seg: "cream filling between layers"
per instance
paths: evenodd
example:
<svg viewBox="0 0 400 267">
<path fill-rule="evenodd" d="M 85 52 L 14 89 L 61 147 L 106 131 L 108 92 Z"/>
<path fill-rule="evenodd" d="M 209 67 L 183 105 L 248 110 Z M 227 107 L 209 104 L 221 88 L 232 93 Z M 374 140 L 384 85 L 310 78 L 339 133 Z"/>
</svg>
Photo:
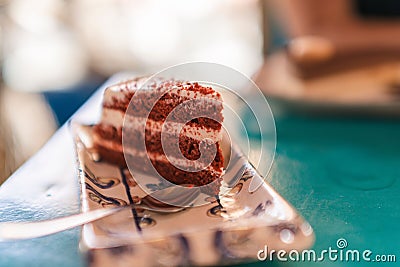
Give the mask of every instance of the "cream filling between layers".
<svg viewBox="0 0 400 267">
<path fill-rule="evenodd" d="M 124 123 L 124 112 L 120 110 L 113 109 L 107 108 L 103 108 L 102 117 L 100 123 L 114 127 L 118 129 L 122 129 L 122 126 L 127 127 L 130 129 L 137 129 L 147 121 L 146 127 L 150 130 L 158 132 L 161 132 L 163 127 L 164 122 L 156 121 L 142 117 L 135 117 L 127 115 Z M 164 126 L 166 133 L 180 131 L 178 130 L 182 129 L 181 133 L 190 138 L 201 141 L 206 138 L 208 138 L 214 141 L 222 141 L 222 132 L 217 130 L 211 129 L 207 129 L 203 127 L 193 126 L 183 124 L 183 123 L 170 122 Z"/>
<path fill-rule="evenodd" d="M 125 153 L 137 157 L 142 158 L 147 157 L 151 160 L 159 161 L 172 164 L 176 166 L 185 167 L 188 165 L 188 160 L 191 167 L 200 168 L 202 163 L 185 159 L 178 159 L 169 155 L 168 159 L 165 155 L 150 152 L 140 151 L 129 148 L 124 149 Z M 109 140 L 105 140 L 95 135 L 96 140 L 95 141 L 100 144 L 107 149 L 113 150 L 123 154 L 123 149 L 121 144 Z M 222 167 L 220 171 L 217 171 L 210 165 L 203 169 L 215 173 L 220 173 L 224 170 Z"/>
</svg>

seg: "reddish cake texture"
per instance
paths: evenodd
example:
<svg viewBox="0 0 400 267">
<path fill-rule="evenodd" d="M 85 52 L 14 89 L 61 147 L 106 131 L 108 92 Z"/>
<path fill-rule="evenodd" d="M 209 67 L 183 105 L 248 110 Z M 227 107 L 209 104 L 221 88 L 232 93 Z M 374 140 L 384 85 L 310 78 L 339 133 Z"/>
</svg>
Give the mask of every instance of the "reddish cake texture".
<svg viewBox="0 0 400 267">
<path fill-rule="evenodd" d="M 104 94 L 102 116 L 100 122 L 94 126 L 94 146 L 104 161 L 124 167 L 128 166 L 145 173 L 148 167 L 143 161 L 143 152 L 147 154 L 153 166 L 162 177 L 175 184 L 189 184 L 197 186 L 205 185 L 215 181 L 220 185 L 224 161 L 220 144 L 223 117 L 222 112 L 223 108 L 221 96 L 213 88 L 194 83 L 183 81 L 156 79 L 145 83 L 147 88 L 141 91 L 141 87 L 148 78 L 143 77 L 130 80 L 119 83 L 106 89 Z M 201 140 L 206 137 L 212 140 L 216 150 L 212 157 L 208 166 L 198 171 L 186 171 L 167 160 L 165 156 L 165 150 L 172 149 L 172 142 L 162 143 L 161 131 L 163 125 L 166 130 L 165 135 L 168 140 L 178 140 L 180 153 L 188 160 L 188 164 L 201 158 L 207 158 L 208 146 L 200 153 Z M 181 125 L 182 130 L 178 133 L 167 127 L 166 118 L 174 125 Z M 145 131 L 136 128 L 137 122 L 145 121 Z M 186 118 L 199 113 L 207 115 L 189 120 Z M 122 141 L 123 130 L 122 125 L 124 125 L 124 148 L 129 147 L 123 154 Z M 134 151 L 144 143 L 146 151 Z M 218 193 L 219 187 L 212 193 Z M 130 117 L 124 121 L 125 115 Z M 126 124 L 126 120 L 132 121 Z"/>
</svg>

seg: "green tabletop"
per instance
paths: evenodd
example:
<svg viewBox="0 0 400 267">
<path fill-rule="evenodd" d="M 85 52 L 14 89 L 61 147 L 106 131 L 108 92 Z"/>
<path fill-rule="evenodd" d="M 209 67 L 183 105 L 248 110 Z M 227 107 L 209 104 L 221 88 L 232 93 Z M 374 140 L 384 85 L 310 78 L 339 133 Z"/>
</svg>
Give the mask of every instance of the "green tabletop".
<svg viewBox="0 0 400 267">
<path fill-rule="evenodd" d="M 275 189 L 299 210 L 314 228 L 316 236 L 314 249 L 317 253 L 330 247 L 337 248 L 336 241 L 341 238 L 347 240 L 347 249 L 371 250 L 374 255 L 395 255 L 398 263 L 400 259 L 400 223 L 400 184 L 399 179 L 400 121 L 339 118 L 323 118 L 276 114 L 277 142 L 276 158 L 269 180 Z M 6 182 L 0 189 L 0 221 L 43 219 L 79 212 L 79 196 L 78 181 L 74 164 L 74 156 L 71 136 L 67 126 L 63 126 L 45 147 Z M 25 241 L 0 243 L 0 266 L 84 266 L 84 260 L 78 249 L 80 229 L 76 228 L 56 235 Z M 321 265 L 346 266 L 351 265 L 364 266 L 365 262 L 354 263 L 326 260 L 322 262 L 259 262 L 245 266 L 304 266 Z M 77 117 L 90 118 L 98 111 L 100 95 L 98 92 L 78 113 Z M 397 263 L 384 263 L 385 266 L 395 266 Z"/>
<path fill-rule="evenodd" d="M 313 248 L 317 253 L 330 247 L 337 249 L 336 241 L 343 237 L 347 242 L 347 249 L 363 251 L 372 250 L 371 260 L 376 255 L 396 256 L 397 263 L 379 263 L 394 266 L 400 262 L 400 209 L 399 205 L 400 199 L 400 121 L 384 119 L 364 119 L 307 117 L 288 115 L 286 116 L 276 116 L 277 138 L 278 136 L 276 159 L 269 181 L 279 193 L 296 207 L 301 214 L 308 220 L 313 227 L 316 235 L 316 242 Z M 326 259 L 321 262 L 298 262 L 284 263 L 275 261 L 271 266 L 331 266 L 364 266 L 367 262 L 330 261 Z M 251 266 L 264 266 L 265 262 L 252 264 Z"/>
</svg>

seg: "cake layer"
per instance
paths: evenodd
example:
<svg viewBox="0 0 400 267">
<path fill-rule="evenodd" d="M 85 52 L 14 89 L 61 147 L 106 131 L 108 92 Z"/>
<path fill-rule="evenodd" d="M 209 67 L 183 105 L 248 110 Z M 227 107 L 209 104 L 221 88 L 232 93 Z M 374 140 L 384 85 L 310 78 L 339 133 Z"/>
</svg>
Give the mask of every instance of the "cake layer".
<svg viewBox="0 0 400 267">
<path fill-rule="evenodd" d="M 127 167 L 124 155 L 121 151 L 115 149 L 108 146 L 105 146 L 101 144 L 97 143 L 95 143 L 95 147 L 94 147 L 96 151 L 100 156 L 100 160 L 112 164 L 122 167 Z"/>
<path fill-rule="evenodd" d="M 181 170 L 177 168 L 169 162 L 159 161 L 152 161 L 153 165 L 159 174 L 160 175 L 172 183 L 179 185 L 190 185 L 201 186 L 209 184 L 217 180 L 216 184 L 217 184 L 219 188 L 222 179 L 221 178 L 221 172 L 211 171 L 207 169 L 196 172 L 189 172 Z M 143 166 L 143 162 L 142 158 L 128 155 L 127 159 L 132 163 L 132 167 L 136 170 L 140 170 Z"/>
<path fill-rule="evenodd" d="M 194 135 L 197 138 L 190 137 L 191 135 L 183 131 L 179 135 L 169 131 L 164 132 L 164 137 L 167 141 L 163 143 L 161 138 L 162 138 L 161 132 L 154 131 L 150 129 L 146 129 L 146 133 L 145 138 L 142 131 L 136 129 L 134 130 L 127 129 L 125 133 L 124 140 L 125 148 L 131 147 L 132 148 L 141 148 L 145 143 L 146 150 L 151 153 L 154 152 L 175 151 L 176 147 L 176 142 L 179 142 L 179 148 L 184 157 L 191 160 L 197 160 L 201 155 L 200 148 L 203 144 L 203 151 L 211 151 L 214 142 L 219 147 L 218 141 L 222 138 L 211 135 L 203 137 L 210 140 L 204 139 L 204 143 L 200 136 Z M 95 143 L 101 144 L 107 142 L 111 142 L 117 145 L 122 144 L 122 129 L 116 129 L 115 127 L 103 124 L 95 126 Z M 206 157 L 211 158 L 206 154 L 202 154 L 203 158 Z M 169 152 L 173 157 L 174 155 Z"/>
<path fill-rule="evenodd" d="M 196 172 L 188 172 L 177 168 L 168 162 L 162 161 L 152 160 L 152 164 L 160 175 L 172 183 L 180 185 L 188 185 L 192 184 L 198 186 L 206 185 L 216 181 L 212 187 L 206 188 L 202 191 L 207 194 L 214 195 L 218 193 L 221 184 L 222 164 L 219 172 L 209 168 Z M 108 147 L 104 147 L 100 145 L 96 148 L 103 160 L 112 164 L 115 164 L 119 166 L 126 166 L 124 154 L 116 150 L 109 149 Z M 146 173 L 149 171 L 143 168 L 145 165 L 142 157 L 135 156 L 131 154 L 127 154 L 127 159 L 130 163 L 131 167 L 135 168 L 136 171 Z M 218 154 L 222 155 L 222 151 L 219 151 Z"/>
<path fill-rule="evenodd" d="M 146 83 L 149 77 L 141 77 L 121 82 L 109 87 L 105 90 L 103 102 L 104 106 L 117 106 L 122 109 L 126 109 L 132 97 L 136 91 L 144 91 L 147 97 L 148 98 L 165 93 L 165 98 L 175 99 L 177 97 L 184 97 L 188 99 L 203 97 L 220 100 L 221 98 L 220 94 L 212 89 L 211 87 L 205 87 L 195 83 L 173 80 L 169 80 L 158 78 L 154 78 L 149 82 Z"/>
<path fill-rule="evenodd" d="M 151 130 L 155 132 L 161 132 L 164 126 L 164 131 L 169 132 L 175 132 L 179 129 L 181 129 L 187 137 L 200 140 L 207 138 L 217 141 L 221 140 L 222 134 L 218 130 L 206 128 L 206 122 L 198 123 L 192 122 L 186 124 L 173 122 L 169 122 L 165 124 L 159 121 L 155 121 L 151 119 L 147 119 L 142 117 L 135 117 L 127 115 L 125 119 L 125 113 L 119 110 L 107 108 L 104 108 L 102 113 L 101 124 L 99 124 L 103 131 L 112 132 L 116 132 L 117 136 L 122 136 L 122 126 L 127 127 L 128 131 L 134 130 L 138 129 L 142 125 L 146 124 L 146 129 Z"/>
<path fill-rule="evenodd" d="M 222 179 L 220 172 L 211 172 L 207 170 L 203 170 L 195 173 L 187 172 L 181 170 L 175 167 L 169 163 L 161 162 L 153 162 L 153 164 L 160 175 L 170 182 L 177 185 L 187 185 L 202 186 L 209 185 L 206 187 L 202 187 L 201 190 L 204 193 L 213 196 L 217 195 L 221 186 Z M 133 167 L 137 169 L 141 168 L 143 163 L 137 158 L 132 156 L 128 156 L 128 160 L 134 162 Z"/>
<path fill-rule="evenodd" d="M 107 140 L 102 140 L 102 142 L 96 142 L 95 148 L 98 150 L 102 150 L 106 149 L 115 151 L 123 155 L 123 153 L 128 154 L 134 155 L 138 157 L 144 158 L 148 158 L 152 160 L 170 162 L 177 166 L 190 169 L 192 168 L 201 169 L 205 163 L 212 162 L 207 168 L 211 170 L 212 169 L 216 171 L 222 171 L 223 165 L 224 164 L 223 159 L 222 152 L 220 148 L 219 143 L 216 144 L 216 152 L 215 156 L 211 154 L 207 156 L 205 160 L 197 160 L 193 157 L 191 159 L 186 156 L 184 150 L 183 153 L 184 159 L 180 159 L 176 156 L 172 154 L 166 157 L 162 150 L 154 150 L 140 151 L 134 147 L 125 147 L 123 150 L 121 143 Z M 125 160 L 118 160 L 120 166 L 126 166 Z M 187 145 L 183 143 L 179 143 L 184 147 Z M 95 140 L 99 137 L 95 136 Z M 103 152 L 99 154 L 103 156 Z"/>
<path fill-rule="evenodd" d="M 137 148 L 143 147 L 145 143 L 147 152 L 170 151 L 175 151 L 176 145 L 173 141 L 179 142 L 179 148 L 184 157 L 191 160 L 196 160 L 201 156 L 200 147 L 202 144 L 204 151 L 213 151 L 211 149 L 214 144 L 221 140 L 221 134 L 215 131 L 209 132 L 204 129 L 197 129 L 186 125 L 178 135 L 176 131 L 165 130 L 163 136 L 168 141 L 163 143 L 161 139 L 162 137 L 160 130 L 161 126 L 155 130 L 150 127 L 146 128 L 145 138 L 142 131 L 143 130 L 127 128 L 124 134 L 124 143 L 126 147 Z M 96 136 L 95 143 L 100 143 L 108 141 L 114 142 L 116 144 L 122 144 L 122 129 L 118 129 L 113 126 L 105 124 L 99 124 L 94 127 L 94 132 Z M 212 155 L 202 154 L 203 158 L 206 156 L 209 160 Z M 203 132 L 203 136 L 198 134 Z"/>
<path fill-rule="evenodd" d="M 134 117 L 143 117 L 157 121 L 165 121 L 168 117 L 169 121 L 180 123 L 185 123 L 189 121 L 200 124 L 205 127 L 213 129 L 220 130 L 223 119 L 222 111 L 223 107 L 221 103 L 215 101 L 200 99 L 195 101 L 187 99 L 176 99 L 169 101 L 161 100 L 154 102 L 148 99 L 143 100 L 139 99 L 133 99 L 128 111 L 127 107 L 119 108 L 112 106 L 104 105 L 103 108 L 108 109 L 120 110 L 122 112 Z"/>
<path fill-rule="evenodd" d="M 202 119 L 198 120 L 204 120 L 204 126 L 220 130 L 221 124 L 217 122 L 223 122 L 222 110 L 223 108 L 221 95 L 209 87 L 203 87 L 196 83 L 185 83 L 178 81 L 165 81 L 157 83 L 157 87 L 149 87 L 153 90 L 144 90 L 135 91 L 139 89 L 138 84 L 142 83 L 135 81 L 129 81 L 107 88 L 104 94 L 103 103 L 103 109 L 115 109 L 126 113 L 129 103 L 131 108 L 127 113 L 135 117 L 147 117 L 156 121 L 164 121 L 169 115 L 172 120 L 177 122 L 186 123 L 188 118 L 194 118 L 201 114 Z"/>
</svg>

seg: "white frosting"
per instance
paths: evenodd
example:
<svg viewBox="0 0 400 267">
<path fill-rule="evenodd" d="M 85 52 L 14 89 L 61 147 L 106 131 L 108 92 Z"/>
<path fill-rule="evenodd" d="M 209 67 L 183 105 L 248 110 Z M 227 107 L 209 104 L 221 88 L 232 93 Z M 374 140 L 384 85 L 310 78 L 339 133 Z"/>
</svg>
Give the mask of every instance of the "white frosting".
<svg viewBox="0 0 400 267">
<path fill-rule="evenodd" d="M 216 141 L 222 140 L 222 132 L 216 130 L 210 129 L 206 129 L 202 127 L 195 127 L 181 123 L 170 122 L 164 126 L 167 132 L 175 132 L 181 130 L 179 129 L 185 130 L 184 135 L 186 136 L 200 141 L 206 138 Z M 124 113 L 120 110 L 113 109 L 107 108 L 103 108 L 101 123 L 106 126 L 107 125 L 112 126 L 118 129 L 122 128 L 124 121 Z M 146 123 L 146 118 L 140 117 L 135 117 L 127 115 L 124 127 L 128 127 L 128 129 L 137 129 L 139 125 Z M 159 121 L 148 119 L 146 126 L 149 130 L 157 132 L 161 132 L 164 123 Z"/>
<path fill-rule="evenodd" d="M 127 100 L 126 94 L 124 93 L 122 89 L 115 89 L 107 88 L 104 92 L 103 100 L 103 104 L 108 104 L 112 105 L 114 102 L 115 101 L 126 102 Z"/>
</svg>

